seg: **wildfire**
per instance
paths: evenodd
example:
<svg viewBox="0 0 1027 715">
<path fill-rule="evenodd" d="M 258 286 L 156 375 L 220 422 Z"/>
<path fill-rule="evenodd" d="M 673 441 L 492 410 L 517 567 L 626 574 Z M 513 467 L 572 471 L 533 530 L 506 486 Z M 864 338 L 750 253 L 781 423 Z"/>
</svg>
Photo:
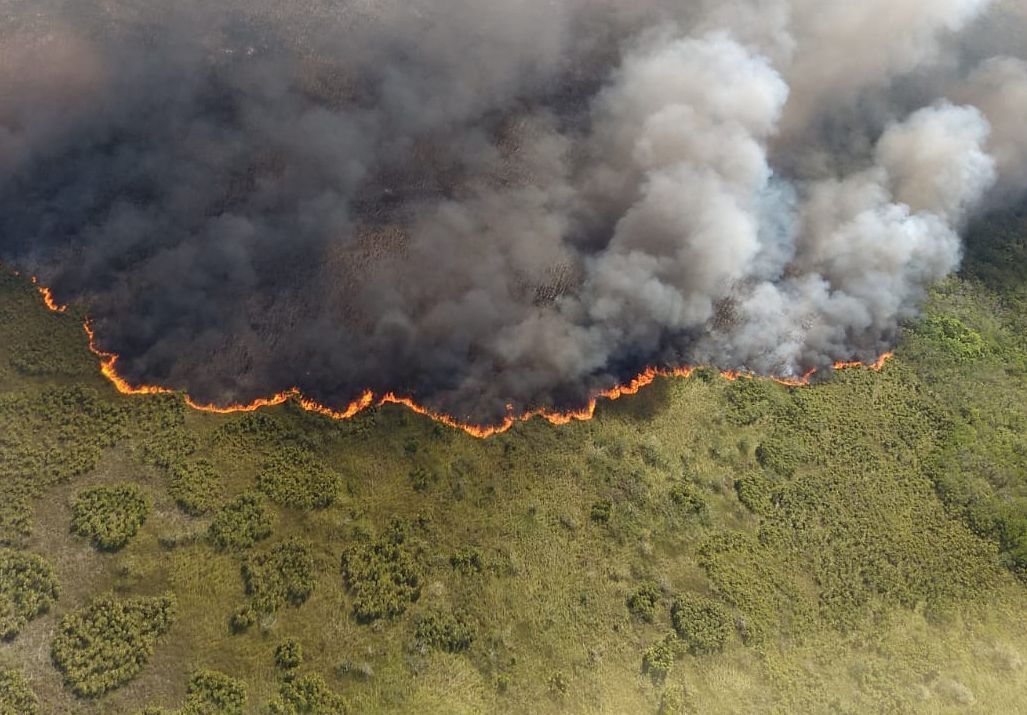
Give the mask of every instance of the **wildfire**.
<svg viewBox="0 0 1027 715">
<path fill-rule="evenodd" d="M 377 397 L 368 390 L 344 409 L 333 409 L 306 396 L 296 387 L 265 398 L 259 398 L 247 404 L 218 405 L 198 403 L 186 394 L 183 399 L 190 408 L 200 411 L 219 414 L 250 412 L 279 405 L 292 400 L 303 409 L 336 420 L 349 419 L 369 408 L 389 404 L 401 405 L 420 415 L 478 438 L 487 438 L 506 432 L 518 423 L 539 417 L 554 425 L 564 425 L 574 421 L 587 421 L 593 417 L 599 400 L 615 400 L 628 395 L 633 395 L 659 378 L 687 378 L 696 370 L 692 367 L 665 369 L 650 367 L 625 384 L 601 391 L 591 398 L 586 406 L 578 410 L 558 411 L 541 408 L 518 415 L 511 410 L 500 423 L 489 426 L 474 425 L 416 403 L 413 399 L 388 392 Z M 118 355 L 98 348 L 94 328 L 88 318 L 83 325 L 89 349 L 99 360 L 101 374 L 122 394 L 133 395 L 174 394 L 171 388 L 152 385 L 132 385 L 117 372 Z M 872 365 L 859 362 L 837 362 L 833 369 L 867 368 L 879 372 L 894 353 L 882 354 Z M 41 285 L 33 276 L 32 281 L 42 297 L 47 308 L 56 313 L 64 313 L 68 307 L 57 304 L 50 290 Z M 808 385 L 816 371 L 812 369 L 800 378 L 771 377 L 775 382 L 791 387 Z M 754 373 L 724 370 L 721 374 L 727 380 L 756 379 Z"/>
</svg>

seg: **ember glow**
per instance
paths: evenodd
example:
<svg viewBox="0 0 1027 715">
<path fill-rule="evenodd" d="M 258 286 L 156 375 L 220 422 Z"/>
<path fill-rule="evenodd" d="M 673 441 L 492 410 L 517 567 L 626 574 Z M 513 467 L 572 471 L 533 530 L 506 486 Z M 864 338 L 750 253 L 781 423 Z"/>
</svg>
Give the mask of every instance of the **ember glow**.
<svg viewBox="0 0 1027 715">
<path fill-rule="evenodd" d="M 600 392 L 590 398 L 586 406 L 576 410 L 558 411 L 542 408 L 519 414 L 511 412 L 497 425 L 477 425 L 430 409 L 407 397 L 398 396 L 390 392 L 377 396 L 368 390 L 343 409 L 334 409 L 305 396 L 297 387 L 244 404 L 215 405 L 196 402 L 187 394 L 182 395 L 185 404 L 194 410 L 217 414 L 245 413 L 280 405 L 292 400 L 304 410 L 336 420 L 350 419 L 367 409 L 391 404 L 399 405 L 453 429 L 460 430 L 474 437 L 484 439 L 507 432 L 516 424 L 539 417 L 554 425 L 566 425 L 573 421 L 585 421 L 593 419 L 599 400 L 615 401 L 622 397 L 636 394 L 659 379 L 688 378 L 695 372 L 696 367 L 683 367 L 668 369 L 649 367 L 626 383 Z M 88 338 L 88 348 L 99 361 L 101 374 L 123 395 L 176 394 L 174 389 L 156 385 L 133 385 L 117 372 L 118 355 L 104 350 L 98 346 L 96 332 L 87 318 L 82 326 Z M 894 354 L 888 351 L 871 364 L 856 362 L 839 362 L 834 365 L 835 370 L 861 368 L 880 371 Z M 51 291 L 32 277 L 32 281 L 48 309 L 56 313 L 66 313 L 67 307 L 56 302 Z M 808 386 L 817 371 L 811 370 L 800 379 L 768 378 L 787 387 Z M 730 381 L 742 379 L 765 379 L 751 373 L 721 370 L 721 376 Z"/>
</svg>

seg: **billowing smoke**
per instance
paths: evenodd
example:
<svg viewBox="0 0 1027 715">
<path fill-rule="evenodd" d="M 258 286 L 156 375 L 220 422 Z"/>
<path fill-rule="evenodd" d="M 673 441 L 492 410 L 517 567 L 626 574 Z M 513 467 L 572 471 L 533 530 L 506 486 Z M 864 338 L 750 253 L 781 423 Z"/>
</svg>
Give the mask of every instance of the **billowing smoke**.
<svg viewBox="0 0 1027 715">
<path fill-rule="evenodd" d="M 180 387 L 202 402 L 235 403 L 295 386 L 324 403 L 342 405 L 364 390 L 393 391 L 462 418 L 489 423 L 510 410 L 570 406 L 649 365 L 705 364 L 790 377 L 843 360 L 872 358 L 893 345 L 900 322 L 915 317 L 928 288 L 960 265 L 960 231 L 975 212 L 1021 198 L 1027 186 L 1027 55 L 1022 44 L 1027 18 L 1018 4 L 981 0 L 693 0 L 522 0 L 510 3 L 451 0 L 184 1 L 122 0 L 103 4 L 47 0 L 7 7 L 0 38 L 0 259 L 42 277 L 61 299 L 87 305 L 102 346 L 121 355 L 119 367 L 130 381 Z"/>
</svg>

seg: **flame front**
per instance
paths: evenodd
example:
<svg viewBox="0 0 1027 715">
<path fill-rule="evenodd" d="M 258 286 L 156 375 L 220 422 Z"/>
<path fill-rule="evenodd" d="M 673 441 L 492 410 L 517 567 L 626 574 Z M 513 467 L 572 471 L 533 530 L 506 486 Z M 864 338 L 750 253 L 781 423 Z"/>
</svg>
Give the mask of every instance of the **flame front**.
<svg viewBox="0 0 1027 715">
<path fill-rule="evenodd" d="M 500 423 L 487 426 L 476 425 L 418 404 L 412 398 L 399 396 L 389 392 L 376 397 L 372 391 L 366 391 L 344 409 L 333 409 L 306 396 L 296 387 L 244 404 L 220 405 L 198 403 L 187 394 L 183 396 L 185 404 L 198 411 L 219 414 L 250 412 L 283 404 L 292 400 L 304 410 L 338 420 L 349 419 L 369 408 L 389 404 L 401 405 L 420 415 L 478 438 L 487 438 L 506 432 L 518 423 L 539 417 L 554 425 L 564 425 L 574 421 L 592 420 L 600 398 L 612 401 L 628 395 L 634 395 L 659 378 L 687 378 L 695 372 L 694 366 L 669 369 L 649 367 L 627 383 L 599 392 L 590 399 L 587 405 L 577 410 L 559 411 L 541 408 L 517 415 L 511 408 Z M 174 394 L 174 389 L 153 385 L 132 385 L 117 372 L 118 355 L 101 349 L 97 344 L 95 331 L 88 318 L 83 324 L 89 349 L 98 358 L 101 373 L 122 394 L 137 395 Z M 894 354 L 888 351 L 871 364 L 856 362 L 839 362 L 834 364 L 835 370 L 865 367 L 878 372 Z M 57 303 L 50 289 L 41 285 L 34 276 L 32 280 L 48 309 L 57 313 L 64 313 L 68 307 Z M 799 378 L 772 377 L 775 382 L 790 387 L 808 386 L 816 371 L 811 370 Z M 727 380 L 756 379 L 753 373 L 738 371 L 721 371 L 721 375 Z"/>
</svg>

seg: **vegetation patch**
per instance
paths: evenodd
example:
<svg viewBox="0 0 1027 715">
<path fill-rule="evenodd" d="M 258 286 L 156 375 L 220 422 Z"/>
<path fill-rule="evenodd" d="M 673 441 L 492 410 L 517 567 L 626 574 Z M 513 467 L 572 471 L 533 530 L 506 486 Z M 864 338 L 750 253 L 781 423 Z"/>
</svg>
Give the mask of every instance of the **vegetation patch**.
<svg viewBox="0 0 1027 715">
<path fill-rule="evenodd" d="M 692 653 L 699 654 L 711 653 L 723 650 L 731 635 L 733 628 L 730 614 L 724 606 L 709 598 L 688 594 L 675 597 L 671 610 L 672 623 L 677 634 Z"/>
<path fill-rule="evenodd" d="M 77 495 L 72 506 L 72 532 L 90 539 L 98 549 L 113 551 L 122 548 L 136 534 L 147 518 L 151 507 L 150 499 L 135 484 L 120 484 L 108 486 L 97 486 L 81 492 Z"/>
<path fill-rule="evenodd" d="M 246 593 L 252 597 L 254 608 L 260 612 L 271 613 L 286 604 L 297 607 L 303 604 L 313 591 L 316 563 L 310 547 L 297 539 L 292 539 L 275 546 L 260 554 L 253 555 L 244 562 L 242 570 Z"/>
<path fill-rule="evenodd" d="M 363 622 L 401 615 L 420 595 L 422 578 L 406 526 L 395 521 L 385 534 L 368 542 L 352 546 L 344 552 L 342 559 L 342 571 L 347 585 L 353 594 L 354 612 L 359 620 Z"/>
<path fill-rule="evenodd" d="M 319 674 L 306 674 L 295 678 L 284 680 L 280 690 L 280 698 L 269 703 L 269 715 L 345 715 L 347 708 L 345 700 L 331 689 Z"/>
<path fill-rule="evenodd" d="M 446 611 L 433 611 L 423 615 L 418 619 L 415 631 L 415 641 L 424 648 L 435 649 L 453 653 L 467 650 L 475 638 L 475 629 L 466 614 Z"/>
<path fill-rule="evenodd" d="M 171 467 L 169 476 L 168 489 L 169 493 L 183 511 L 192 516 L 199 516 L 206 513 L 216 506 L 219 500 L 221 487 L 221 478 L 213 466 L 208 460 L 196 460 L 198 461 L 178 463 Z"/>
<path fill-rule="evenodd" d="M 42 556 L 0 548 L 0 638 L 7 640 L 14 638 L 23 626 L 29 621 L 48 611 L 56 602 L 59 596 L 59 586 L 51 565 Z"/>
<path fill-rule="evenodd" d="M 654 583 L 646 582 L 641 585 L 628 596 L 627 603 L 628 610 L 635 616 L 641 620 L 651 623 L 655 620 L 662 599 L 662 595 L 659 589 Z"/>
<path fill-rule="evenodd" d="M 297 447 L 289 446 L 275 453 L 265 461 L 257 478 L 257 487 L 273 501 L 282 505 L 303 509 L 314 509 L 327 507 L 336 500 L 341 482 L 340 475 L 307 451 Z"/>
<path fill-rule="evenodd" d="M 216 512 L 208 532 L 212 543 L 219 549 L 244 549 L 269 536 L 272 531 L 272 520 L 263 500 L 259 495 L 247 493 L 239 496 L 225 504 Z"/>
<path fill-rule="evenodd" d="M 170 594 L 158 597 L 140 597 L 120 599 L 107 595 L 96 598 L 83 608 L 68 613 L 61 619 L 51 652 L 54 665 L 63 673 L 66 683 L 76 695 L 87 697 L 97 696 L 124 684 L 136 676 L 154 652 L 158 639 L 169 632 L 175 617 L 175 598 Z"/>
<path fill-rule="evenodd" d="M 673 667 L 675 658 L 674 635 L 671 635 L 651 645 L 644 651 L 642 659 L 642 671 L 647 674 L 656 682 L 664 681 Z"/>
<path fill-rule="evenodd" d="M 298 641 L 292 639 L 288 639 L 279 644 L 276 648 L 274 654 L 274 661 L 277 668 L 287 671 L 291 671 L 299 667 L 303 663 L 302 648 Z"/>
<path fill-rule="evenodd" d="M 38 699 L 31 687 L 30 683 L 20 670 L 4 669 L 0 671 L 0 715 L 36 715 L 39 711 Z"/>
</svg>

